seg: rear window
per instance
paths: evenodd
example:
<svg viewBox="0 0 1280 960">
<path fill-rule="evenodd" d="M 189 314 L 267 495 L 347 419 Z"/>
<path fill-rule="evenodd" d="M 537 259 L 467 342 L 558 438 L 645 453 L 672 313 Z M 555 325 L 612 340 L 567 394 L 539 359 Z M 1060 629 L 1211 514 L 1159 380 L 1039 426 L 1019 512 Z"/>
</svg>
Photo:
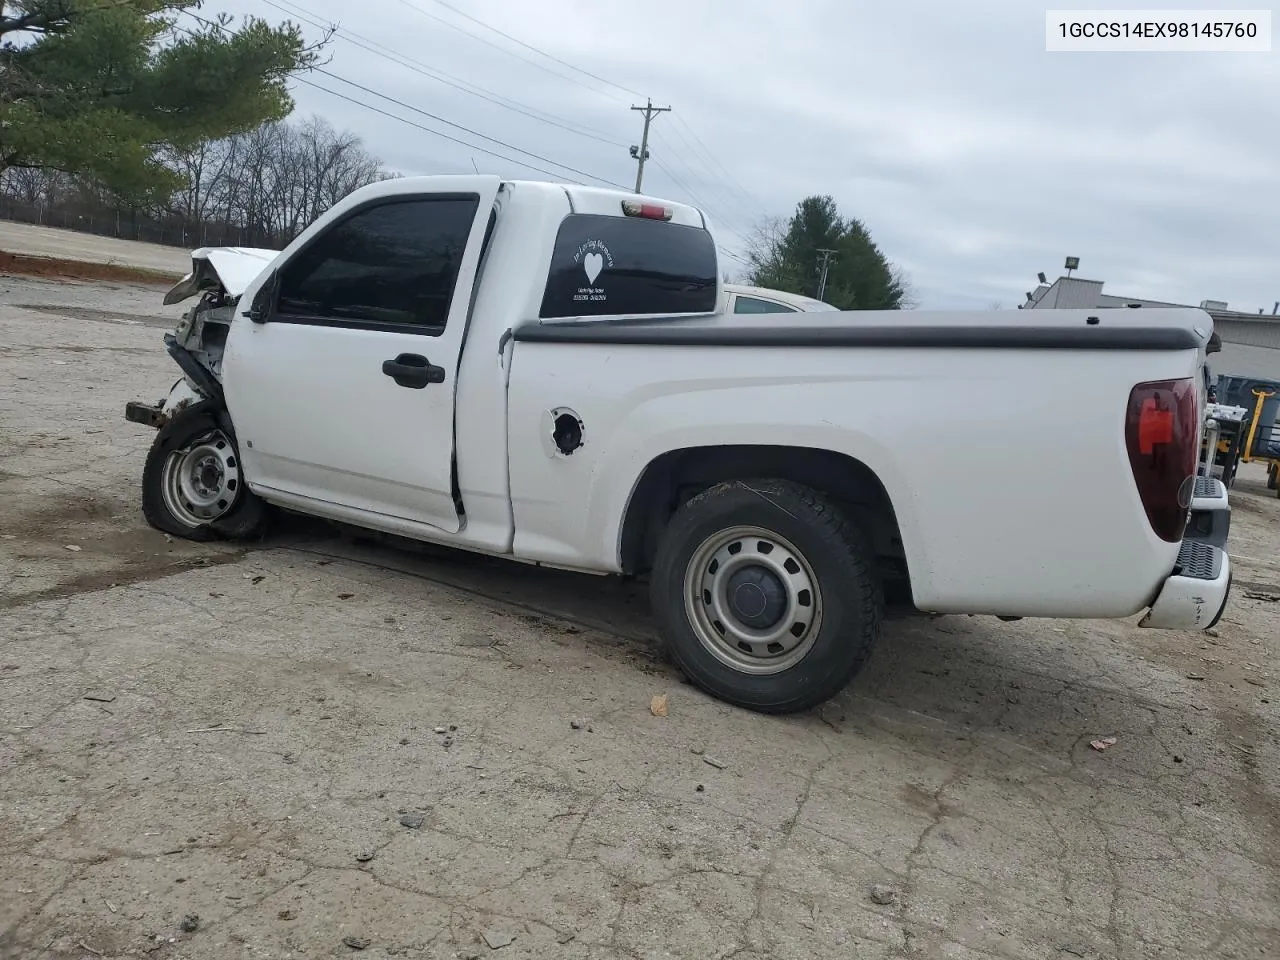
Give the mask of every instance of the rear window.
<svg viewBox="0 0 1280 960">
<path fill-rule="evenodd" d="M 713 313 L 716 307 L 717 269 L 716 245 L 706 229 L 640 218 L 580 214 L 567 216 L 558 232 L 540 314 L 542 318 L 615 315 Z"/>
</svg>

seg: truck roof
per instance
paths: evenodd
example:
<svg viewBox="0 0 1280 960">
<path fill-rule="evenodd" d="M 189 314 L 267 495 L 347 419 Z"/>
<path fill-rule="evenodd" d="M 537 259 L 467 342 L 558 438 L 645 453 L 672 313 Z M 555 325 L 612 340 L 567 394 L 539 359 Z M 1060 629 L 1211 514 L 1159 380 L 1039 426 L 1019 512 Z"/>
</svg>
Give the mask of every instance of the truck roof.
<svg viewBox="0 0 1280 960">
<path fill-rule="evenodd" d="M 637 194 L 610 188 L 601 188 L 569 184 L 556 184 L 543 181 L 528 181 L 512 180 L 504 182 L 514 187 L 535 184 L 554 187 L 561 190 L 568 196 L 573 213 L 622 216 L 621 204 L 624 200 L 663 207 L 673 213 L 668 222 L 688 226 L 707 228 L 707 220 L 702 211 L 693 206 L 646 194 Z"/>
<path fill-rule="evenodd" d="M 725 283 L 724 288 L 726 293 L 760 297 L 790 305 L 803 312 L 829 312 L 838 311 L 837 307 L 817 299 L 776 289 L 743 284 Z"/>
</svg>

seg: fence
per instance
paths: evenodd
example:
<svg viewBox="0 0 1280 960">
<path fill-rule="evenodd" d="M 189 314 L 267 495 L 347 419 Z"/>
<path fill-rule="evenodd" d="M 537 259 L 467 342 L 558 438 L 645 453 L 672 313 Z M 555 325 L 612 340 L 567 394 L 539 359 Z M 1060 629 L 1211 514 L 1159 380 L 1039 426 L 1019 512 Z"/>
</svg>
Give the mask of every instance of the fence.
<svg viewBox="0 0 1280 960">
<path fill-rule="evenodd" d="M 263 230 L 217 222 L 193 222 L 180 217 L 157 219 L 132 211 L 123 211 L 71 204 L 44 205 L 27 203 L 10 197 L 0 197 L 0 219 L 188 249 L 203 246 L 252 246 L 273 247 L 274 240 Z"/>
</svg>

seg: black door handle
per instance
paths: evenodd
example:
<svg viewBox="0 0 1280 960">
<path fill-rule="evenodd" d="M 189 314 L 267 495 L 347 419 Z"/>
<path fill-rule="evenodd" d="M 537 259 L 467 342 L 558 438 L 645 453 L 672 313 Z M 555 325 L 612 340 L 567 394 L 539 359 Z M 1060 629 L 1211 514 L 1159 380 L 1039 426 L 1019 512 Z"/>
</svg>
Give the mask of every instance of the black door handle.
<svg viewBox="0 0 1280 960">
<path fill-rule="evenodd" d="M 414 389 L 421 389 L 429 384 L 444 383 L 447 374 L 443 367 L 432 365 L 424 356 L 405 353 L 399 355 L 393 360 L 384 361 L 382 365 L 382 373 L 392 378 L 398 385 Z"/>
</svg>

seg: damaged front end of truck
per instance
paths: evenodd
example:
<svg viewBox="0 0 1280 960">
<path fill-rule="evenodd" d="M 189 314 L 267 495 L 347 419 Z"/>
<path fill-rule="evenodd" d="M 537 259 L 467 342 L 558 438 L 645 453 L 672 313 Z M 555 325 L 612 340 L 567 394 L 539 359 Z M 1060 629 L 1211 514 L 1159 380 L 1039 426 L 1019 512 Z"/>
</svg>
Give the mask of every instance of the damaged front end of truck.
<svg viewBox="0 0 1280 960">
<path fill-rule="evenodd" d="M 241 295 L 278 255 L 278 251 L 258 248 L 222 247 L 198 249 L 192 252 L 192 271 L 167 292 L 163 301 L 165 305 L 177 304 L 198 295 L 196 303 L 185 312 L 173 331 L 163 337 L 166 349 L 184 375 L 172 385 L 167 395 L 155 404 L 133 401 L 126 405 L 126 419 L 159 429 L 178 413 L 196 403 L 206 400 L 222 403 L 221 367 L 224 349 Z"/>
</svg>

